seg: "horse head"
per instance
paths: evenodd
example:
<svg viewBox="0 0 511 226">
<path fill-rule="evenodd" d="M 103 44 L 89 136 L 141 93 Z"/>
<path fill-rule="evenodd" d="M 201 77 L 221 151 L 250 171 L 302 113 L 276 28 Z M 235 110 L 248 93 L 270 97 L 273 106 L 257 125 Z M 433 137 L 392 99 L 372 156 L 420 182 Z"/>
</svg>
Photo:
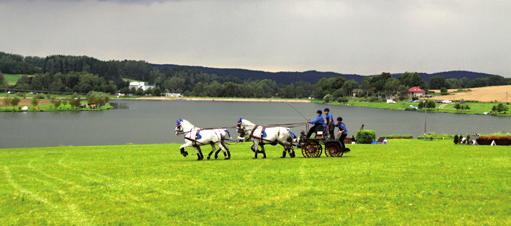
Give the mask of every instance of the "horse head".
<svg viewBox="0 0 511 226">
<path fill-rule="evenodd" d="M 184 119 L 177 119 L 176 121 L 175 134 L 178 135 L 184 134 L 190 132 L 194 127 L 195 126 L 186 120 Z"/>
<path fill-rule="evenodd" d="M 248 132 L 254 128 L 255 124 L 254 124 L 246 119 L 240 118 L 237 123 L 237 132 L 239 133 L 239 137 L 245 137 L 248 133 Z"/>
</svg>

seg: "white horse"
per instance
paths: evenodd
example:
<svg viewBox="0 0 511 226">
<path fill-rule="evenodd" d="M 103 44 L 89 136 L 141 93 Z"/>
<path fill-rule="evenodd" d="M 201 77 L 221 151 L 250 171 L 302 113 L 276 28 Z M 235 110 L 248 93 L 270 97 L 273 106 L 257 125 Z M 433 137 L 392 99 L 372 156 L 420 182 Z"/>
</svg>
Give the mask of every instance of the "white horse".
<svg viewBox="0 0 511 226">
<path fill-rule="evenodd" d="M 176 122 L 175 134 L 178 135 L 184 134 L 185 143 L 180 146 L 180 153 L 185 157 L 189 154 L 185 150 L 186 147 L 194 147 L 196 151 L 198 158 L 197 160 L 203 160 L 204 158 L 200 146 L 205 145 L 211 145 L 212 149 L 207 158 L 209 160 L 217 145 L 218 145 L 219 149 L 215 152 L 215 160 L 218 156 L 218 153 L 222 150 L 224 154 L 225 160 L 230 159 L 230 152 L 224 141 L 230 139 L 230 135 L 227 129 L 203 129 L 196 127 L 188 121 L 183 119 L 177 119 Z"/>
<path fill-rule="evenodd" d="M 274 145 L 279 144 L 283 146 L 284 150 L 281 158 L 285 158 L 287 152 L 291 156 L 289 157 L 295 158 L 295 153 L 293 149 L 293 142 L 296 141 L 296 137 L 294 133 L 288 128 L 282 127 L 266 127 L 259 125 L 257 125 L 245 119 L 240 118 L 237 124 L 237 129 L 239 134 L 239 138 L 244 140 L 249 139 L 253 140 L 253 145 L 250 147 L 255 154 L 255 158 L 257 159 L 258 153 L 262 153 L 264 158 L 266 158 L 266 155 L 264 147 L 265 144 L 269 144 Z M 261 150 L 258 149 L 258 146 L 261 147 Z"/>
</svg>

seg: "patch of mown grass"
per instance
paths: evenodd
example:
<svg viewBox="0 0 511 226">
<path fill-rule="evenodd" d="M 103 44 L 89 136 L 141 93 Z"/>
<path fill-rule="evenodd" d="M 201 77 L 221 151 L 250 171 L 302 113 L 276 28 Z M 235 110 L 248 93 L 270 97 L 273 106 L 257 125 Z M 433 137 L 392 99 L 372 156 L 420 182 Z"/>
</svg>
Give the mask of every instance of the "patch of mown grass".
<svg viewBox="0 0 511 226">
<path fill-rule="evenodd" d="M 448 141 L 391 140 L 388 145 L 349 145 L 352 151 L 342 158 L 280 159 L 281 148 L 268 147 L 268 159 L 251 159 L 253 155 L 247 143 L 230 145 L 233 160 L 196 161 L 192 149 L 188 158 L 179 155 L 178 144 L 132 145 L 0 149 L 0 223 L 5 224 L 173 224 L 296 225 L 334 224 L 339 225 L 362 224 L 448 225 L 457 224 L 480 225 L 509 225 L 511 221 L 511 179 L 509 175 L 511 161 L 509 147 L 503 147 L 454 145 Z"/>
<path fill-rule="evenodd" d="M 52 104 L 42 104 L 35 106 L 31 106 L 33 105 L 28 106 L 28 112 L 49 112 L 70 111 L 98 111 L 109 110 L 113 109 L 113 106 L 108 103 L 104 105 L 96 108 L 84 107 L 80 107 L 76 108 L 72 106 L 69 104 L 63 104 L 57 108 Z M 22 112 L 21 107 L 22 106 L 15 106 L 17 107 L 9 106 L 0 106 L 0 112 Z"/>
<path fill-rule="evenodd" d="M 6 74 L 4 73 L 3 75 L 9 86 L 15 85 L 18 80 L 24 75 L 20 74 Z"/>
<path fill-rule="evenodd" d="M 454 108 L 455 104 L 447 104 L 437 103 L 435 109 L 427 109 L 428 112 L 454 113 L 459 114 L 489 114 L 491 111 L 493 106 L 498 103 L 476 102 L 464 102 L 471 108 L 467 110 L 458 110 Z M 382 109 L 395 110 L 406 110 L 409 106 L 413 106 L 417 107 L 419 103 L 415 103 L 407 101 L 399 101 L 395 103 L 388 103 L 379 101 L 375 102 L 366 101 L 362 99 L 356 98 L 352 98 L 346 103 L 342 103 L 332 102 L 328 104 L 339 105 L 357 107 L 361 107 Z M 504 113 L 493 114 L 499 116 L 511 116 L 511 110 Z M 315 100 L 314 103 L 323 103 L 323 102 Z M 422 109 L 417 111 L 423 111 Z"/>
</svg>

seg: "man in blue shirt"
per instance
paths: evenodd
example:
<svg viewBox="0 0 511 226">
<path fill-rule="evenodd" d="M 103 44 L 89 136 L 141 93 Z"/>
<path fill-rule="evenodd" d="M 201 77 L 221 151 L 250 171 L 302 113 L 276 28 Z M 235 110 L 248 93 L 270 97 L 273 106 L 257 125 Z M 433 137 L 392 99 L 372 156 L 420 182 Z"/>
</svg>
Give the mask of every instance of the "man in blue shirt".
<svg viewBox="0 0 511 226">
<path fill-rule="evenodd" d="M 317 110 L 317 114 L 316 118 L 310 121 L 307 122 L 314 125 L 312 127 L 308 132 L 307 137 L 310 138 L 310 137 L 315 131 L 324 129 L 325 125 L 325 122 L 322 116 L 322 112 L 321 110 Z"/>
<path fill-rule="evenodd" d="M 325 118 L 326 124 L 327 129 L 329 133 L 329 138 L 331 139 L 335 139 L 334 131 L 335 127 L 334 117 L 333 116 L 330 112 L 329 108 L 325 108 L 324 111 Z"/>
<path fill-rule="evenodd" d="M 337 126 L 339 129 L 338 133 L 339 135 L 339 140 L 342 144 L 344 148 L 345 146 L 345 145 L 344 141 L 348 134 L 348 129 L 344 123 L 343 124 L 343 119 L 342 117 L 338 117 L 337 120 Z"/>
</svg>

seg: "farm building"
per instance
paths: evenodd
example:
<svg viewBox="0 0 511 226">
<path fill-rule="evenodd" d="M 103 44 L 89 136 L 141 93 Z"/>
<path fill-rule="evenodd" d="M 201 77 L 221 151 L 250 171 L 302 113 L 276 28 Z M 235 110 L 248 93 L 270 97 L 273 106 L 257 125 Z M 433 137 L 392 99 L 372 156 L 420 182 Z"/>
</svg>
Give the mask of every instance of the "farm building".
<svg viewBox="0 0 511 226">
<path fill-rule="evenodd" d="M 148 89 L 150 89 L 154 88 L 154 86 L 146 84 L 145 82 L 143 82 L 133 81 L 129 83 L 129 89 L 139 89 L 139 88 L 145 91 Z"/>
<path fill-rule="evenodd" d="M 415 86 L 410 88 L 409 87 L 408 92 L 411 98 L 416 97 L 421 97 L 425 95 L 426 94 L 425 90 L 421 89 L 421 87 L 417 86 Z"/>
</svg>

